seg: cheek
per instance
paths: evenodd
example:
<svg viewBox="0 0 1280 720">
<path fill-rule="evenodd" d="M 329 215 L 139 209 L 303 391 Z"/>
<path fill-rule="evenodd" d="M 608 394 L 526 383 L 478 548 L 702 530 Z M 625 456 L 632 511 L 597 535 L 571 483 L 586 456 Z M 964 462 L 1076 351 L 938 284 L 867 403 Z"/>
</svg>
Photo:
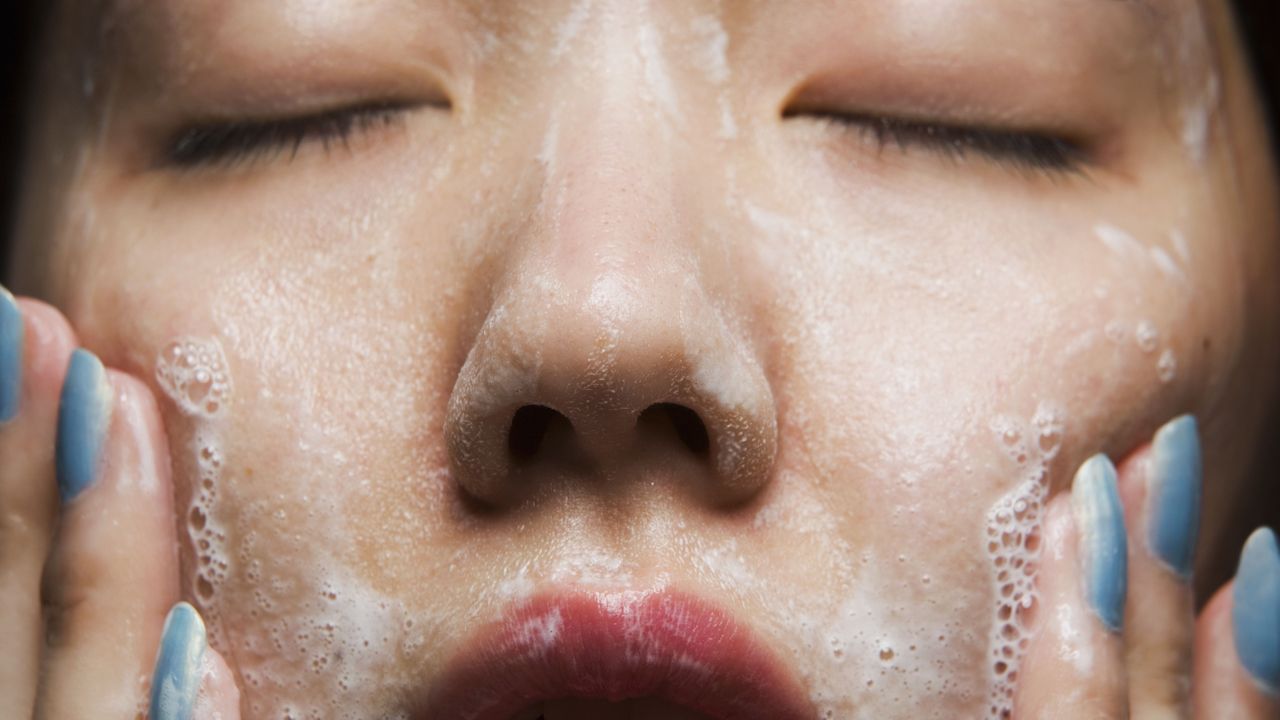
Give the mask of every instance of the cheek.
<svg viewBox="0 0 1280 720">
<path fill-rule="evenodd" d="M 801 619 L 777 613 L 779 625 L 806 628 L 807 640 L 795 653 L 810 667 L 815 689 L 835 708 L 872 707 L 882 692 L 946 696 L 945 707 L 982 707 L 989 689 L 1002 704 L 1010 695 L 1027 639 L 1024 610 L 1034 603 L 1041 512 L 1051 494 L 1068 488 L 1077 465 L 1094 452 L 1127 453 L 1159 423 L 1188 408 L 1203 386 L 1206 367 L 1198 340 L 1222 307 L 1198 300 L 1223 268 L 1195 262 L 1187 240 L 1174 231 L 1137 236 L 1064 218 L 1044 224 L 1062 230 L 1013 236 L 1008 228 L 933 224 L 916 228 L 909 213 L 882 224 L 891 211 L 845 214 L 826 206 L 786 213 L 741 207 L 741 221 L 751 234 L 769 239 L 762 264 L 781 269 L 761 274 L 781 298 L 770 321 L 777 344 L 781 445 L 791 478 L 777 492 L 807 495 L 826 510 L 834 541 L 812 539 L 814 566 L 833 569 Z M 847 689 L 850 676 L 871 678 L 875 687 Z"/>
<path fill-rule="evenodd" d="M 416 612 L 422 597 L 389 596 L 387 577 L 413 566 L 422 582 L 434 584 L 443 561 L 429 551 L 439 546 L 443 459 L 438 448 L 448 385 L 442 384 L 448 364 L 442 356 L 446 332 L 428 312 L 416 313 L 397 292 L 367 293 L 367 280 L 336 271 L 347 262 L 335 259 L 332 272 L 279 267 L 236 278 L 218 315 L 224 341 L 243 369 L 234 426 L 228 427 L 226 494 L 220 505 L 234 572 L 226 578 L 222 597 L 209 599 L 209 609 L 225 614 L 226 646 L 232 648 L 255 701 L 306 703 L 308 692 L 292 686 L 300 668 L 311 668 L 307 688 L 351 687 L 351 701 L 375 704 L 383 690 L 405 680 L 397 675 L 398 657 L 421 645 L 447 607 L 438 601 L 434 612 Z"/>
<path fill-rule="evenodd" d="M 223 226 L 222 234 L 237 238 L 234 250 L 164 254 L 161 238 L 117 245 L 128 250 L 103 258 L 68 301 L 86 343 L 108 362 L 150 382 L 160 400 L 173 454 L 184 594 L 195 601 L 207 621 L 214 646 L 228 653 L 243 686 L 246 703 L 255 713 L 308 707 L 343 687 L 343 707 L 316 708 L 326 714 L 353 715 L 356 707 L 389 707 L 391 688 L 411 683 L 397 664 L 416 653 L 452 612 L 439 593 L 416 593 L 397 597 L 387 594 L 385 576 L 413 566 L 421 582 L 437 585 L 448 559 L 437 551 L 443 498 L 441 428 L 454 367 L 450 299 L 462 293 L 445 281 L 457 272 L 445 262 L 405 257 L 380 239 L 394 236 L 394 228 L 319 223 L 329 234 L 267 236 L 247 220 L 242 228 Z M 188 238 L 193 249 L 215 246 L 214 237 L 204 243 Z M 416 278 L 406 277 L 412 268 L 436 268 Z"/>
<path fill-rule="evenodd" d="M 386 701 L 385 689 L 405 680 L 397 675 L 398 658 L 420 646 L 445 608 L 440 602 L 435 613 L 409 612 L 402 599 L 381 591 L 380 575 L 414 559 L 422 582 L 435 579 L 441 559 L 420 555 L 438 544 L 439 459 L 426 439 L 440 433 L 424 368 L 441 365 L 430 345 L 415 342 L 415 331 L 384 318 L 357 324 L 356 316 L 378 318 L 378 308 L 339 308 L 301 293 L 307 304 L 257 296 L 252 306 L 239 305 L 234 298 L 219 307 L 218 336 L 182 339 L 180 357 L 167 348 L 158 358 L 157 382 L 168 397 L 180 505 L 187 523 L 183 547 L 185 583 L 209 623 L 213 645 L 230 651 L 250 704 L 260 710 L 307 705 L 308 697 L 326 697 L 335 686 L 349 689 L 348 700 L 373 706 Z M 204 377 L 226 379 L 205 390 Z M 216 398 L 218 410 L 210 413 L 208 397 Z"/>
</svg>

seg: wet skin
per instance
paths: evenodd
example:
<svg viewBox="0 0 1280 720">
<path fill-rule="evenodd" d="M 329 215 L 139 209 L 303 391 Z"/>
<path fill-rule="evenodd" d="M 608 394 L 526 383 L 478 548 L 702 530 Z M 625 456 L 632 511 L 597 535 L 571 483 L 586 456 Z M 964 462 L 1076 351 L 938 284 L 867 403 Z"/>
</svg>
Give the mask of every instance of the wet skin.
<svg viewBox="0 0 1280 720">
<path fill-rule="evenodd" d="M 1098 451 L 1122 459 L 1172 416 L 1192 411 L 1203 429 L 1206 476 L 1199 571 L 1210 575 L 1238 549 L 1227 545 L 1274 378 L 1278 334 L 1274 189 L 1259 113 L 1223 3 L 1161 2 L 1154 16 L 1125 3 L 1006 2 L 979 16 L 969 2 L 770 5 L 551 3 L 538 11 L 438 3 L 213 3 L 174 0 L 114 11 L 89 56 L 51 61 L 32 112 L 38 122 L 16 247 L 15 291 L 43 296 L 66 312 L 86 348 L 154 386 L 173 451 L 184 588 L 237 675 L 250 716 L 330 701 L 373 714 L 398 711 L 479 626 L 531 592 L 570 587 L 602 592 L 680 589 L 726 606 L 791 666 L 814 705 L 842 714 L 929 694 L 942 710 L 982 706 L 991 670 L 986 658 L 997 605 L 985 532 L 992 507 L 1028 482 L 1035 498 L 1063 491 L 1081 462 Z M 228 393 L 216 411 L 198 411 L 158 373 L 177 342 L 220 357 Z M 196 153 L 212 128 L 285 117 L 313 117 L 307 138 Z M 511 420 L 527 405 L 556 409 L 545 435 Z M 56 24 L 70 38 L 104 18 L 79 7 Z M 645 410 L 663 402 L 691 410 L 709 441 L 681 432 L 686 414 Z M 510 456 L 510 434 L 541 440 Z"/>
</svg>

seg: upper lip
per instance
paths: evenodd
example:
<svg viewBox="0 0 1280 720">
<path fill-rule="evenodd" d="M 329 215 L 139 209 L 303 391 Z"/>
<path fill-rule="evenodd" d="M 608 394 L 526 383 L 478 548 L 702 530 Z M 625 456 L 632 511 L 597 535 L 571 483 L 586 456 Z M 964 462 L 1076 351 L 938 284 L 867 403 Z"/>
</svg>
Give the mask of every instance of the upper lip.
<svg viewBox="0 0 1280 720">
<path fill-rule="evenodd" d="M 634 698 L 655 698 L 716 718 L 787 720 L 812 717 L 812 709 L 804 700 L 797 682 L 759 641 L 725 611 L 692 595 L 667 590 L 651 592 L 581 592 L 538 595 L 510 607 L 497 621 L 481 628 L 468 640 L 429 689 L 415 716 L 437 720 L 504 720 L 540 701 L 571 698 L 592 698 L 616 701 Z"/>
</svg>

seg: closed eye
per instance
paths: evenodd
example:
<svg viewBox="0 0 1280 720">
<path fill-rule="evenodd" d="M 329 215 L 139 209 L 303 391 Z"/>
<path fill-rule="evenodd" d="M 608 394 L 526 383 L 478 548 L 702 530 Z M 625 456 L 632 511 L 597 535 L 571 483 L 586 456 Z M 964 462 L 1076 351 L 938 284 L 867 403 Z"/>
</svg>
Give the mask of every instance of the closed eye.
<svg viewBox="0 0 1280 720">
<path fill-rule="evenodd" d="M 797 111 L 789 111 L 785 116 L 806 116 L 825 121 L 841 129 L 855 131 L 873 142 L 881 149 L 891 144 L 903 151 L 921 149 L 936 153 L 950 159 L 963 160 L 972 155 L 1021 171 L 1041 172 L 1052 175 L 1066 175 L 1083 173 L 1093 161 L 1084 144 L 1051 132 L 965 125 L 926 120 L 852 113 Z"/>
<path fill-rule="evenodd" d="M 166 144 L 163 156 L 164 164 L 181 169 L 234 164 L 277 154 L 286 154 L 292 159 L 307 142 L 319 142 L 326 151 L 337 145 L 347 146 L 353 137 L 393 125 L 401 120 L 405 111 L 415 108 L 419 103 L 383 102 L 364 103 L 293 117 L 204 121 L 188 124 L 174 133 Z"/>
</svg>

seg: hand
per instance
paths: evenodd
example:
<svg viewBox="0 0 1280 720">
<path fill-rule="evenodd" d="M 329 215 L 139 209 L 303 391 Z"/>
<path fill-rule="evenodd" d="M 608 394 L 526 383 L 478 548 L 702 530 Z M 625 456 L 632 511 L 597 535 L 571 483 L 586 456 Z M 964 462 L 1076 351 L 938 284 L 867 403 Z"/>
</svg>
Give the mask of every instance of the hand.
<svg viewBox="0 0 1280 720">
<path fill-rule="evenodd" d="M 32 300 L 16 300 L 0 288 L 0 649 L 0 717 L 9 718 L 172 718 L 239 718 L 238 693 L 224 660 L 206 644 L 203 625 L 197 613 L 179 598 L 178 556 L 168 451 L 155 400 L 143 382 L 106 368 L 89 352 L 75 349 L 77 340 L 68 322 L 52 307 Z"/>
<path fill-rule="evenodd" d="M 1190 575 L 1199 511 L 1201 476 L 1199 440 L 1195 421 L 1187 415 L 1164 426 L 1150 443 L 1134 452 L 1117 469 L 1101 454 L 1083 463 L 1070 490 L 1049 503 L 1043 524 L 1039 598 L 1032 609 L 1034 630 L 1017 699 L 1017 718 L 1185 718 L 1257 720 L 1280 718 L 1280 558 L 1272 531 L 1259 529 L 1246 544 L 1236 579 L 1219 591 L 1196 620 Z"/>
</svg>

